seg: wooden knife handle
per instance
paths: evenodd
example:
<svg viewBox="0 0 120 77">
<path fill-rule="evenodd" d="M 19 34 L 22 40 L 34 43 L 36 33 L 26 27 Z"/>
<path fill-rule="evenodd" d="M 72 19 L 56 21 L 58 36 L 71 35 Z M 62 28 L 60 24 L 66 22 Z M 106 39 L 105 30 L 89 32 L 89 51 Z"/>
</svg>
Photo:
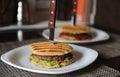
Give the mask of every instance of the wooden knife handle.
<svg viewBox="0 0 120 77">
<path fill-rule="evenodd" d="M 77 0 L 73 0 L 73 12 L 76 12 L 77 6 Z"/>
<path fill-rule="evenodd" d="M 77 0 L 73 0 L 73 14 L 74 18 L 73 21 L 73 25 L 76 25 L 76 14 L 77 4 Z"/>
<path fill-rule="evenodd" d="M 73 13 L 76 13 L 77 4 L 77 0 L 73 0 Z"/>
<path fill-rule="evenodd" d="M 50 28 L 54 28 L 55 26 L 56 14 L 56 8 L 57 0 L 50 0 L 50 8 L 49 6 L 50 12 L 50 16 L 48 26 Z"/>
</svg>

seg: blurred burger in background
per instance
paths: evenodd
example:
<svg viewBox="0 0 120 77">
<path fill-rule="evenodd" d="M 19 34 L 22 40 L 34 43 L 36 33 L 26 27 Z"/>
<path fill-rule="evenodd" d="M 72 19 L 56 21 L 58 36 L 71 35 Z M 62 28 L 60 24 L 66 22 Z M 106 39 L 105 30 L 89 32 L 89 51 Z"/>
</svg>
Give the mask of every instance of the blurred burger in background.
<svg viewBox="0 0 120 77">
<path fill-rule="evenodd" d="M 79 25 L 81 26 L 77 25 L 73 26 L 74 25 L 59 25 L 61 26 L 57 26 L 63 31 L 59 34 L 59 38 L 65 40 L 74 41 L 87 40 L 92 38 L 92 37 L 90 33 L 90 27 L 86 26 L 83 26 Z"/>
</svg>

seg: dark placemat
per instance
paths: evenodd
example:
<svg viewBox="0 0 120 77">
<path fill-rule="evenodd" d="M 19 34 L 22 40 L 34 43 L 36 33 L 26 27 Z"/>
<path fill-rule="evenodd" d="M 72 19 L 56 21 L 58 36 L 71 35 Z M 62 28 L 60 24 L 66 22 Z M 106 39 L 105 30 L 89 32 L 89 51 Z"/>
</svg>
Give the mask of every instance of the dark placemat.
<svg viewBox="0 0 120 77">
<path fill-rule="evenodd" d="M 29 72 L 15 68 L 4 63 L 0 60 L 0 77 L 115 77 L 120 76 L 120 72 L 119 71 L 112 68 L 104 65 L 102 60 L 98 58 L 96 61 L 87 67 L 83 69 L 75 71 L 70 73 L 64 74 L 53 75 L 41 74 Z M 10 50 L 17 47 L 28 44 L 35 42 L 42 41 L 44 41 L 44 39 L 36 39 L 32 40 L 29 40 L 21 42 L 10 42 L 3 44 L 5 43 L 0 44 L 0 55 L 1 55 Z"/>
</svg>

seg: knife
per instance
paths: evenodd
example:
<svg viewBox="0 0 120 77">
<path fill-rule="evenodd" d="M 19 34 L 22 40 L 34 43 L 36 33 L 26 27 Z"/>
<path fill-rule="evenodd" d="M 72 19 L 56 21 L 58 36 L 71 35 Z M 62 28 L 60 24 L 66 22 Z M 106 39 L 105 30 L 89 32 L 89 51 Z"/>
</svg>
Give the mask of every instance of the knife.
<svg viewBox="0 0 120 77">
<path fill-rule="evenodd" d="M 49 9 L 50 11 L 50 15 L 48 25 L 49 30 L 50 28 L 50 34 L 49 39 L 50 41 L 54 41 L 54 37 L 55 27 L 56 13 L 57 8 L 56 10 L 57 2 L 57 0 L 50 0 L 50 5 Z"/>
</svg>

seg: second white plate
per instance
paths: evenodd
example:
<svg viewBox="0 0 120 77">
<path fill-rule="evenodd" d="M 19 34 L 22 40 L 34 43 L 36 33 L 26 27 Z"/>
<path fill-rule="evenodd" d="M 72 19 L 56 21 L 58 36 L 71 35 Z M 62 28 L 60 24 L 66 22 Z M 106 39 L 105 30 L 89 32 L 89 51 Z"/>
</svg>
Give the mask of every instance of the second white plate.
<svg viewBox="0 0 120 77">
<path fill-rule="evenodd" d="M 58 37 L 61 32 L 61 30 L 57 28 L 55 28 L 55 36 L 54 40 L 60 42 L 73 43 L 86 43 L 95 42 L 102 41 L 106 40 L 110 38 L 108 34 L 105 32 L 101 30 L 94 28 L 91 27 L 91 34 L 93 34 L 93 38 L 89 40 L 73 41 L 66 40 L 62 40 L 58 38 Z M 44 38 L 45 37 L 47 39 L 49 39 L 50 34 L 49 29 L 45 29 L 47 30 L 44 30 L 42 34 Z"/>
</svg>

